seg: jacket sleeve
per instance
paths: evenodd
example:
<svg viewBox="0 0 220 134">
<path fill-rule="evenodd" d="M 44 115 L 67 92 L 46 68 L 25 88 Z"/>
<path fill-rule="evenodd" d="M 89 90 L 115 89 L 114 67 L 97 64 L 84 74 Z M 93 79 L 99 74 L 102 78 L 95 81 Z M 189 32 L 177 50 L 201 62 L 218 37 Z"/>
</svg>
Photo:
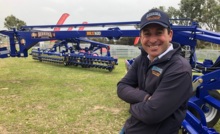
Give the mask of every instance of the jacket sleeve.
<svg viewBox="0 0 220 134">
<path fill-rule="evenodd" d="M 131 115 L 137 119 L 147 124 L 153 124 L 158 123 L 162 121 L 172 114 L 181 107 L 181 105 L 185 103 L 189 98 L 192 92 L 192 88 L 191 75 L 189 72 L 180 72 L 178 73 L 173 71 L 173 72 L 164 76 L 155 92 L 154 92 L 149 100 L 145 102 L 141 102 L 134 104 L 131 105 L 130 110 Z"/>
<path fill-rule="evenodd" d="M 118 97 L 125 101 L 126 102 L 132 104 L 136 103 L 141 102 L 145 99 L 143 98 L 147 98 L 149 95 L 148 93 L 144 91 L 139 89 L 138 84 L 138 77 L 137 73 L 138 69 L 138 65 L 140 58 L 141 57 L 137 58 L 136 58 L 131 68 L 123 78 L 118 82 L 117 87 L 117 91 Z"/>
</svg>

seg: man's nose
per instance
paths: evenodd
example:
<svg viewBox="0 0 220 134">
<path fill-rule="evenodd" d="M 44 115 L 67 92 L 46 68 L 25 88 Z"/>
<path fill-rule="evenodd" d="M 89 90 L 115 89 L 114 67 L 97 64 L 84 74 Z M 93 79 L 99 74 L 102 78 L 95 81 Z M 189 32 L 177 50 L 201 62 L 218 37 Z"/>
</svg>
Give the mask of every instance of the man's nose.
<svg viewBox="0 0 220 134">
<path fill-rule="evenodd" d="M 157 42 L 157 40 L 156 36 L 152 36 L 149 38 L 149 42 L 153 44 Z"/>
</svg>

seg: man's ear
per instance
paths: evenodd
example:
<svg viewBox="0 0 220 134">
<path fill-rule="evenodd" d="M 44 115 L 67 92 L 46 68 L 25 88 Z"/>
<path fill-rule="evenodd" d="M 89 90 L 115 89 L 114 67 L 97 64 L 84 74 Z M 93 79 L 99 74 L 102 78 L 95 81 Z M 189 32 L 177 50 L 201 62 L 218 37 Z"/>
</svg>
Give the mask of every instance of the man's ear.
<svg viewBox="0 0 220 134">
<path fill-rule="evenodd" d="M 140 38 L 140 43 L 142 44 L 143 37 L 141 31 L 139 36 Z"/>
<path fill-rule="evenodd" d="M 173 36 L 173 32 L 174 31 L 170 30 L 169 37 L 170 37 L 169 41 L 172 41 Z"/>
</svg>

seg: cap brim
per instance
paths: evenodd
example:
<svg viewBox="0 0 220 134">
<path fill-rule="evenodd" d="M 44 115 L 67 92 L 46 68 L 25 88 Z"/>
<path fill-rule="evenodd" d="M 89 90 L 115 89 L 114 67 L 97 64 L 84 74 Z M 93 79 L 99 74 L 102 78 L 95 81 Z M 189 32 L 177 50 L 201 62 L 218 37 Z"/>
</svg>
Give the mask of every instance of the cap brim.
<svg viewBox="0 0 220 134">
<path fill-rule="evenodd" d="M 142 29 L 146 26 L 150 24 L 158 24 L 166 28 L 168 28 L 168 25 L 165 24 L 161 22 L 156 21 L 153 21 L 149 22 L 143 25 L 140 29 Z"/>
</svg>

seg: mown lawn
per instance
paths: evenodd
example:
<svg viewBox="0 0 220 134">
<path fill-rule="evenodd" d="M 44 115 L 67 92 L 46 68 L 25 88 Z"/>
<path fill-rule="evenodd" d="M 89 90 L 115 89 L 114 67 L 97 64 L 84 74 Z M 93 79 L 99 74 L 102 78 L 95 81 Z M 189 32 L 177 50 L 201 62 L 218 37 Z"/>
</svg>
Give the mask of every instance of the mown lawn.
<svg viewBox="0 0 220 134">
<path fill-rule="evenodd" d="M 3 134 L 13 133 L 20 134 L 28 134 L 32 133 L 37 134 L 45 133 L 60 134 L 117 134 L 120 130 L 124 122 L 128 116 L 128 109 L 129 105 L 123 102 L 117 97 L 116 90 L 116 85 L 126 72 L 125 70 L 124 59 L 119 59 L 119 65 L 111 72 L 104 70 L 75 67 L 68 67 L 35 61 L 30 58 L 12 58 L 0 59 L 0 133 Z"/>
</svg>

